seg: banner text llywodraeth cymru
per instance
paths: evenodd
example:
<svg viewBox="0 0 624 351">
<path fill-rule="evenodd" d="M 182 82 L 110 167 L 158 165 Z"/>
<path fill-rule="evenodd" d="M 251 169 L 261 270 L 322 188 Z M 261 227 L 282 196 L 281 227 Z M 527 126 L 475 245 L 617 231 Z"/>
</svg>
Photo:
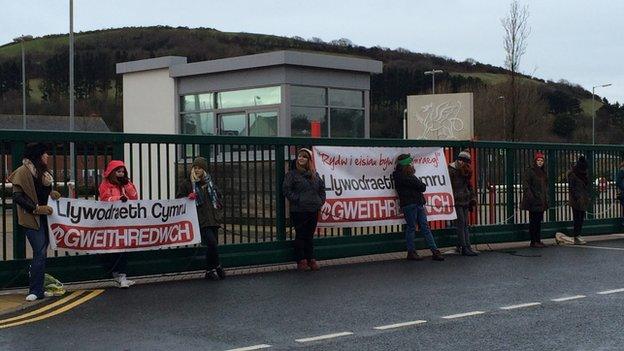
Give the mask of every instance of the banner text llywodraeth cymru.
<svg viewBox="0 0 624 351">
<path fill-rule="evenodd" d="M 110 207 L 106 208 L 97 208 L 73 205 L 71 201 L 67 201 L 65 207 L 61 207 L 61 202 L 56 202 L 56 213 L 61 217 L 65 217 L 70 219 L 71 223 L 77 224 L 84 220 L 99 220 L 138 219 L 147 218 L 147 208 L 140 203 L 111 203 Z M 160 218 L 161 222 L 166 222 L 170 218 L 180 216 L 186 214 L 186 204 L 165 206 L 160 203 L 154 203 L 151 208 L 151 216 L 155 218 Z"/>
</svg>

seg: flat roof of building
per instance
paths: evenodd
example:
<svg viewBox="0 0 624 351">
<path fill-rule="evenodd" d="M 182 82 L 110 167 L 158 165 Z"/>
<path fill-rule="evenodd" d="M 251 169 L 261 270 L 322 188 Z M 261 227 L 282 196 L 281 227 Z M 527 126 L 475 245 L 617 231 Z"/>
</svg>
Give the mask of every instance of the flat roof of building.
<svg viewBox="0 0 624 351">
<path fill-rule="evenodd" d="M 187 63 L 186 57 L 170 56 L 126 62 L 117 64 L 117 73 L 122 74 L 156 69 L 169 68 L 170 77 L 182 77 L 261 68 L 275 66 L 282 66 L 286 65 L 335 70 L 352 71 L 367 73 L 381 73 L 383 65 L 382 61 L 337 55 L 329 53 L 316 53 L 297 51 L 285 50 L 258 54 L 234 57 L 193 63 Z"/>
</svg>

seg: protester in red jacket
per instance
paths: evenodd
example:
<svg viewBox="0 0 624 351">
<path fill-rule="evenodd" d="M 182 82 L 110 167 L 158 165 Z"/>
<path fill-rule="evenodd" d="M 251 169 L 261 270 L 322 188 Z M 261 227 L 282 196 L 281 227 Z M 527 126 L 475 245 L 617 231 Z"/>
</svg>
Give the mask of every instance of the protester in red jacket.
<svg viewBox="0 0 624 351">
<path fill-rule="evenodd" d="M 127 170 L 123 161 L 116 160 L 112 160 L 108 165 L 103 175 L 104 179 L 99 187 L 99 197 L 100 201 L 120 201 L 125 202 L 129 200 L 138 200 L 138 194 L 136 188 L 129 178 Z M 134 284 L 135 282 L 126 278 L 127 259 L 124 253 L 117 253 L 119 254 L 107 255 L 105 259 L 105 266 L 108 272 L 111 272 L 114 279 L 121 288 L 127 288 Z"/>
<path fill-rule="evenodd" d="M 117 201 L 138 200 L 138 194 L 135 186 L 129 179 L 127 170 L 123 161 L 116 160 L 112 160 L 108 165 L 103 175 L 104 179 L 99 187 L 99 197 L 100 201 Z"/>
</svg>

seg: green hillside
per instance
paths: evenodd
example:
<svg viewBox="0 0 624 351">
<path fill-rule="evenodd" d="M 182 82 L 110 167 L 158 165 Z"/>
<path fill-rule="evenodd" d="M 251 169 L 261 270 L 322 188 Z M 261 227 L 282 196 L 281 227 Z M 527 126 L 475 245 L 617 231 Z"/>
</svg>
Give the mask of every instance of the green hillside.
<svg viewBox="0 0 624 351">
<path fill-rule="evenodd" d="M 121 77 L 115 74 L 115 63 L 120 62 L 169 55 L 185 56 L 192 62 L 287 49 L 311 51 L 370 58 L 383 61 L 384 73 L 371 76 L 371 134 L 376 137 L 401 137 L 402 115 L 407 95 L 430 93 L 431 81 L 423 72 L 432 68 L 441 69 L 446 73 L 436 76 L 436 89 L 438 93 L 451 92 L 472 92 L 474 96 L 476 135 L 482 140 L 495 140 L 505 138 L 500 129 L 504 109 L 498 97 L 507 95 L 507 71 L 502 68 L 467 60 L 462 62 L 429 54 L 413 53 L 403 49 L 395 50 L 378 47 L 367 48 L 342 39 L 326 43 L 318 39 L 291 38 L 259 34 L 223 32 L 208 28 L 177 28 L 159 26 L 122 28 L 76 33 L 75 52 L 76 115 L 101 115 L 112 130 L 120 130 L 122 123 L 121 107 L 123 95 Z M 584 141 L 583 125 L 591 112 L 591 94 L 580 87 L 565 82 L 557 83 L 520 75 L 520 100 L 524 110 L 519 112 L 518 128 L 525 129 L 540 125 L 536 132 L 518 135 L 518 139 L 550 141 Z M 66 114 L 68 110 L 67 97 L 68 75 L 68 35 L 48 35 L 25 43 L 29 95 L 28 112 L 34 114 Z M 17 42 L 0 46 L 0 113 L 21 113 L 21 47 Z M 616 125 L 623 110 L 619 105 L 603 105 L 597 102 L 598 120 L 604 125 L 603 142 L 614 142 L 622 139 L 621 128 L 609 128 Z M 558 117 L 560 121 L 574 121 L 575 127 L 558 130 L 554 122 Z"/>
</svg>

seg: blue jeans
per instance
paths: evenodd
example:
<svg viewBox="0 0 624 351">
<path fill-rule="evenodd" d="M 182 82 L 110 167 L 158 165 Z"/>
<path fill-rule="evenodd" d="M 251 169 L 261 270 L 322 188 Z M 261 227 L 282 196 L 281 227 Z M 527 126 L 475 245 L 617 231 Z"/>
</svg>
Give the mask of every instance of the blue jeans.
<svg viewBox="0 0 624 351">
<path fill-rule="evenodd" d="M 30 229 L 26 229 L 25 232 L 27 238 L 32 248 L 33 256 L 29 271 L 29 294 L 34 294 L 39 298 L 44 298 L 44 285 L 45 266 L 49 241 L 47 226 L 43 222 L 38 230 Z"/>
<path fill-rule="evenodd" d="M 415 249 L 414 238 L 415 240 L 416 222 L 418 224 L 420 231 L 424 236 L 430 249 L 433 250 L 437 250 L 437 247 L 431 231 L 428 225 L 426 211 L 423 205 L 412 204 L 402 207 L 402 209 L 406 221 L 405 230 L 405 234 L 408 251 L 414 251 Z"/>
</svg>

